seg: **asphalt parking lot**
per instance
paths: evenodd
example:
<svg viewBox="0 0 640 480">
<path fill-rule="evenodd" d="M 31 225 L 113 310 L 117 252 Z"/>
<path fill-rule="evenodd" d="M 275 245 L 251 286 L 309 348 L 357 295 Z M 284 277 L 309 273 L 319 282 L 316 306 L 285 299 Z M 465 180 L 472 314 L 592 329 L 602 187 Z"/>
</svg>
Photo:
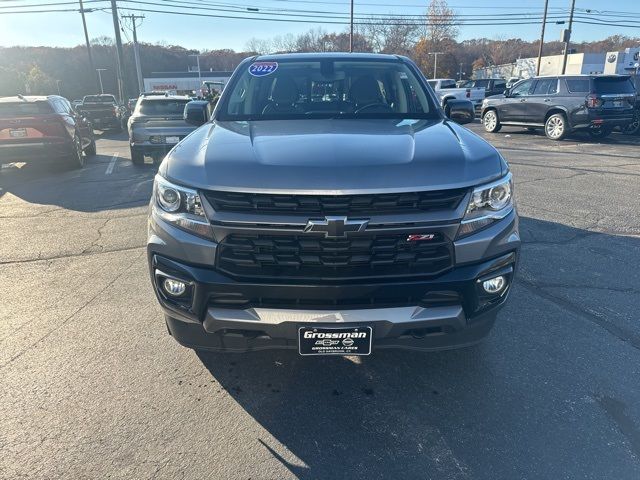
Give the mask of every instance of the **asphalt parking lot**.
<svg viewBox="0 0 640 480">
<path fill-rule="evenodd" d="M 0 174 L 0 478 L 69 479 L 92 478 L 387 479 L 639 479 L 640 473 L 640 139 L 615 135 L 599 142 L 579 135 L 555 144 L 540 134 L 509 128 L 488 136 L 477 123 L 470 128 L 488 138 L 510 162 L 514 174 L 524 247 L 513 294 L 490 337 L 483 344 L 463 350 L 435 353 L 380 351 L 362 358 L 301 358 L 291 351 L 199 356 L 178 344 L 168 335 L 148 279 L 145 254 L 146 210 L 156 166 L 132 167 L 125 134 L 100 136 L 97 155 L 82 170 L 64 171 L 50 166 L 8 165 Z"/>
</svg>

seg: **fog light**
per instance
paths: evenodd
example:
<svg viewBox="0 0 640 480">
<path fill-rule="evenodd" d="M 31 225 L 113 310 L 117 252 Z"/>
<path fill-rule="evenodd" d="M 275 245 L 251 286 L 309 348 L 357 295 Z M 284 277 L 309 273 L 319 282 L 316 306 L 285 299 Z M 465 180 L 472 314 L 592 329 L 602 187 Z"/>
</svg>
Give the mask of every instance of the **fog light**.
<svg viewBox="0 0 640 480">
<path fill-rule="evenodd" d="M 174 297 L 178 297 L 184 294 L 186 290 L 186 284 L 181 281 L 169 278 L 165 278 L 163 282 L 163 288 L 167 294 Z"/>
<path fill-rule="evenodd" d="M 504 276 L 498 276 L 485 281 L 482 284 L 483 288 L 487 293 L 492 294 L 496 294 L 503 290 L 506 284 L 506 280 Z"/>
</svg>

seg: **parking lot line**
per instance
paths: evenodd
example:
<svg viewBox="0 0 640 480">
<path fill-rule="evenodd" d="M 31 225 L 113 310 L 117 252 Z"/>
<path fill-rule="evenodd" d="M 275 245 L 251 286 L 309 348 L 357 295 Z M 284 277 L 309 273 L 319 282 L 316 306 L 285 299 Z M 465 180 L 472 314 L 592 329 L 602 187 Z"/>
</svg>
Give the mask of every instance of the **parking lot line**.
<svg viewBox="0 0 640 480">
<path fill-rule="evenodd" d="M 118 154 L 116 152 L 111 159 L 111 160 L 105 172 L 105 175 L 109 175 L 113 172 L 116 162 L 118 158 Z"/>
</svg>

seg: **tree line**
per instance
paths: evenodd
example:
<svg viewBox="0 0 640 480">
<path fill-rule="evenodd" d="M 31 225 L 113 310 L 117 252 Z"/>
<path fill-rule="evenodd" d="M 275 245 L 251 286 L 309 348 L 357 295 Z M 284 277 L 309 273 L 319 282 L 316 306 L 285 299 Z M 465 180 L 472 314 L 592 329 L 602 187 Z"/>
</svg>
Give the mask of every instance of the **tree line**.
<svg viewBox="0 0 640 480">
<path fill-rule="evenodd" d="M 539 41 L 526 41 L 519 38 L 481 38 L 458 41 L 458 29 L 455 25 L 455 14 L 448 6 L 445 0 L 432 0 L 424 16 L 424 23 L 399 18 L 382 20 L 374 18 L 364 24 L 356 25 L 354 40 L 354 51 L 401 54 L 413 58 L 427 77 L 433 76 L 434 60 L 432 52 L 443 52 L 438 57 L 437 76 L 450 78 L 469 78 L 476 68 L 513 62 L 518 58 L 536 57 L 538 51 Z M 0 47 L 0 96 L 23 94 L 60 94 L 70 99 L 79 98 L 86 94 L 99 93 L 96 72 L 90 71 L 86 46 L 80 45 L 72 48 L 48 47 Z M 201 70 L 231 71 L 247 56 L 264 53 L 349 51 L 349 31 L 327 32 L 318 27 L 297 35 L 289 34 L 268 39 L 253 38 L 247 42 L 245 51 L 221 49 L 199 51 Z M 185 71 L 195 66 L 193 51 L 177 45 L 140 43 L 142 76 L 155 72 L 170 72 Z M 107 69 L 101 74 L 105 93 L 117 93 L 116 68 L 116 48 L 110 37 L 99 37 L 90 42 L 96 68 Z M 571 45 L 578 52 L 597 52 L 617 50 L 640 45 L 640 38 L 614 35 L 602 40 Z M 127 92 L 137 92 L 132 44 L 124 44 L 124 51 Z M 544 43 L 544 55 L 562 54 L 563 44 L 558 41 Z"/>
</svg>

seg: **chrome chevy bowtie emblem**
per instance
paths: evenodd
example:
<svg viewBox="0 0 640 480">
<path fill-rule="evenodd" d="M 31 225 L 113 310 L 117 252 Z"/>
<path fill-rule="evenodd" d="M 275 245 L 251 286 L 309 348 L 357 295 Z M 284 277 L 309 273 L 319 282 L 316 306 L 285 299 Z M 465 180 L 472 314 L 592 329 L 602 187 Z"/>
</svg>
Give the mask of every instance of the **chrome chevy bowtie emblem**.
<svg viewBox="0 0 640 480">
<path fill-rule="evenodd" d="M 351 220 L 343 216 L 327 216 L 322 220 L 309 220 L 304 230 L 306 232 L 319 232 L 324 233 L 326 238 L 335 238 L 346 237 L 346 234 L 352 232 L 360 232 L 365 230 L 369 220 L 365 219 Z"/>
</svg>

